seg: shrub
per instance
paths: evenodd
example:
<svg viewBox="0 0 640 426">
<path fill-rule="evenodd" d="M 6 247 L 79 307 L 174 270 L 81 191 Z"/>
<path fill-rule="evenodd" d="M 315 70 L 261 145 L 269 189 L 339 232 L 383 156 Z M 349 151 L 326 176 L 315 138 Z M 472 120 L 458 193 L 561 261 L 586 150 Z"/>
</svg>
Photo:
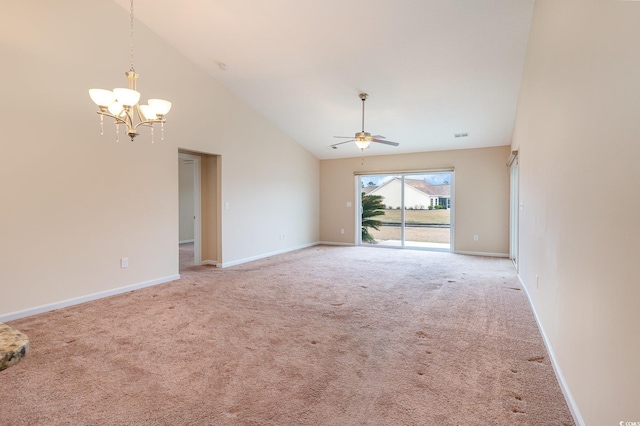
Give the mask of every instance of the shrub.
<svg viewBox="0 0 640 426">
<path fill-rule="evenodd" d="M 376 243 L 375 239 L 369 232 L 369 227 L 378 230 L 383 223 L 373 218 L 377 216 L 383 216 L 386 207 L 382 202 L 383 197 L 379 195 L 365 195 L 363 191 L 362 196 L 362 227 L 361 234 L 363 242 L 372 243 Z"/>
</svg>

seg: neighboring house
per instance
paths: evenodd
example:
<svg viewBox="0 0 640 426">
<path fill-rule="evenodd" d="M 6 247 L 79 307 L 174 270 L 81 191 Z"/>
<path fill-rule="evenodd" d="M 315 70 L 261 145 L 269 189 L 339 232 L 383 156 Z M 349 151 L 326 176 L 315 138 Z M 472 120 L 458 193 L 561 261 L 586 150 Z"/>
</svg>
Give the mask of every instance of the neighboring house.
<svg viewBox="0 0 640 426">
<path fill-rule="evenodd" d="M 405 179 L 404 186 L 405 208 L 416 209 L 426 209 L 430 206 L 434 207 L 439 205 L 449 209 L 451 205 L 449 184 L 439 185 L 433 185 L 423 180 L 409 179 Z M 394 178 L 377 187 L 367 187 L 363 188 L 363 192 L 370 195 L 381 195 L 383 198 L 383 202 L 388 209 L 396 209 L 401 207 L 401 179 Z"/>
<path fill-rule="evenodd" d="M 363 193 L 368 194 L 379 187 L 375 186 L 369 185 L 371 186 L 367 186 L 363 188 L 362 187 L 362 192 L 365 192 Z"/>
</svg>

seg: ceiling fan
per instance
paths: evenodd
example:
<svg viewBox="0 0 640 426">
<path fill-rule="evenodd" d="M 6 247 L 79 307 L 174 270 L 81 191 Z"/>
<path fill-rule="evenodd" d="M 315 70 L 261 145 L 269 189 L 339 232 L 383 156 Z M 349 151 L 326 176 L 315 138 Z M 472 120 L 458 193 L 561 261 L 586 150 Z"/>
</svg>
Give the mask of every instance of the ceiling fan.
<svg viewBox="0 0 640 426">
<path fill-rule="evenodd" d="M 384 136 L 378 135 L 372 135 L 369 133 L 364 131 L 364 126 L 365 102 L 369 95 L 365 93 L 360 93 L 359 96 L 362 101 L 362 131 L 355 133 L 355 136 L 334 136 L 334 138 L 338 138 L 351 139 L 346 141 L 337 143 L 329 146 L 333 149 L 336 149 L 340 145 L 351 142 L 355 142 L 356 146 L 363 151 L 368 148 L 371 142 L 380 143 L 393 146 L 398 146 L 399 143 L 387 140 Z"/>
</svg>

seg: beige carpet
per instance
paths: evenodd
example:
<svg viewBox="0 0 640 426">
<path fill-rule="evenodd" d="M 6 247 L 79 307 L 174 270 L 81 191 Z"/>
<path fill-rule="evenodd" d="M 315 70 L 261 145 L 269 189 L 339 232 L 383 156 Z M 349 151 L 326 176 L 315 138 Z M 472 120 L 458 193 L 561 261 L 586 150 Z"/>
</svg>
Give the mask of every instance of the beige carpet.
<svg viewBox="0 0 640 426">
<path fill-rule="evenodd" d="M 179 269 L 181 272 L 185 270 L 194 266 L 194 243 L 184 243 L 179 245 Z"/>
<path fill-rule="evenodd" d="M 195 267 L 184 271 L 182 280 L 11 322 L 31 338 L 31 351 L 21 363 L 0 373 L 0 425 L 143 425 L 573 425 L 524 293 L 519 288 L 513 267 L 508 260 L 429 252 L 359 247 L 336 248 L 319 246 L 226 269 Z"/>
</svg>

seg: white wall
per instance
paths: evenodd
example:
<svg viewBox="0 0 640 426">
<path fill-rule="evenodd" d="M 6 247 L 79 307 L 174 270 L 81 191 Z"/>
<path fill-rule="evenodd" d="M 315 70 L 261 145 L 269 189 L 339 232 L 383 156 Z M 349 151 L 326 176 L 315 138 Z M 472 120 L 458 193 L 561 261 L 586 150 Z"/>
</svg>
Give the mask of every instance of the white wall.
<svg viewBox="0 0 640 426">
<path fill-rule="evenodd" d="M 156 97 L 172 100 L 174 109 L 168 114 L 164 142 L 157 131 L 154 145 L 146 128 L 133 144 L 124 137 L 116 144 L 113 127 L 106 120 L 104 137 L 99 135 L 99 119 L 87 92 L 92 87 L 112 88 L 126 85 L 125 71 L 129 68 L 129 13 L 110 1 L 96 0 L 2 2 L 0 18 L 0 130 L 0 201 L 0 316 L 49 304 L 150 281 L 176 278 L 178 271 L 178 148 L 221 155 L 222 200 L 230 203 L 230 210 L 222 210 L 222 262 L 230 263 L 318 241 L 319 161 L 138 22 L 135 31 L 135 65 L 143 98 Z M 129 257 L 129 268 L 120 269 L 121 257 Z M 286 232 L 287 239 L 280 241 L 279 232 Z"/>
<path fill-rule="evenodd" d="M 354 209 L 356 198 L 355 173 L 361 174 L 390 173 L 451 169 L 455 169 L 455 222 L 454 235 L 455 251 L 505 255 L 509 254 L 509 171 L 506 165 L 510 151 L 508 145 L 490 148 L 457 150 L 366 157 L 363 164 L 361 158 L 351 158 L 336 160 L 321 160 L 320 165 L 320 195 L 321 199 L 320 220 L 320 239 L 327 242 L 353 244 L 356 242 L 356 214 Z M 479 235 L 479 240 L 474 242 L 473 235 Z M 346 202 L 351 202 L 353 207 L 346 207 Z M 339 229 L 345 229 L 345 233 L 341 234 Z"/>
<path fill-rule="evenodd" d="M 640 3 L 603 0 L 537 0 L 515 128 L 513 147 L 520 150 L 520 200 L 525 204 L 520 216 L 519 274 L 526 287 L 572 398 L 573 407 L 587 425 L 617 425 L 624 421 L 640 422 L 640 284 L 639 227 L 640 197 Z"/>
</svg>

